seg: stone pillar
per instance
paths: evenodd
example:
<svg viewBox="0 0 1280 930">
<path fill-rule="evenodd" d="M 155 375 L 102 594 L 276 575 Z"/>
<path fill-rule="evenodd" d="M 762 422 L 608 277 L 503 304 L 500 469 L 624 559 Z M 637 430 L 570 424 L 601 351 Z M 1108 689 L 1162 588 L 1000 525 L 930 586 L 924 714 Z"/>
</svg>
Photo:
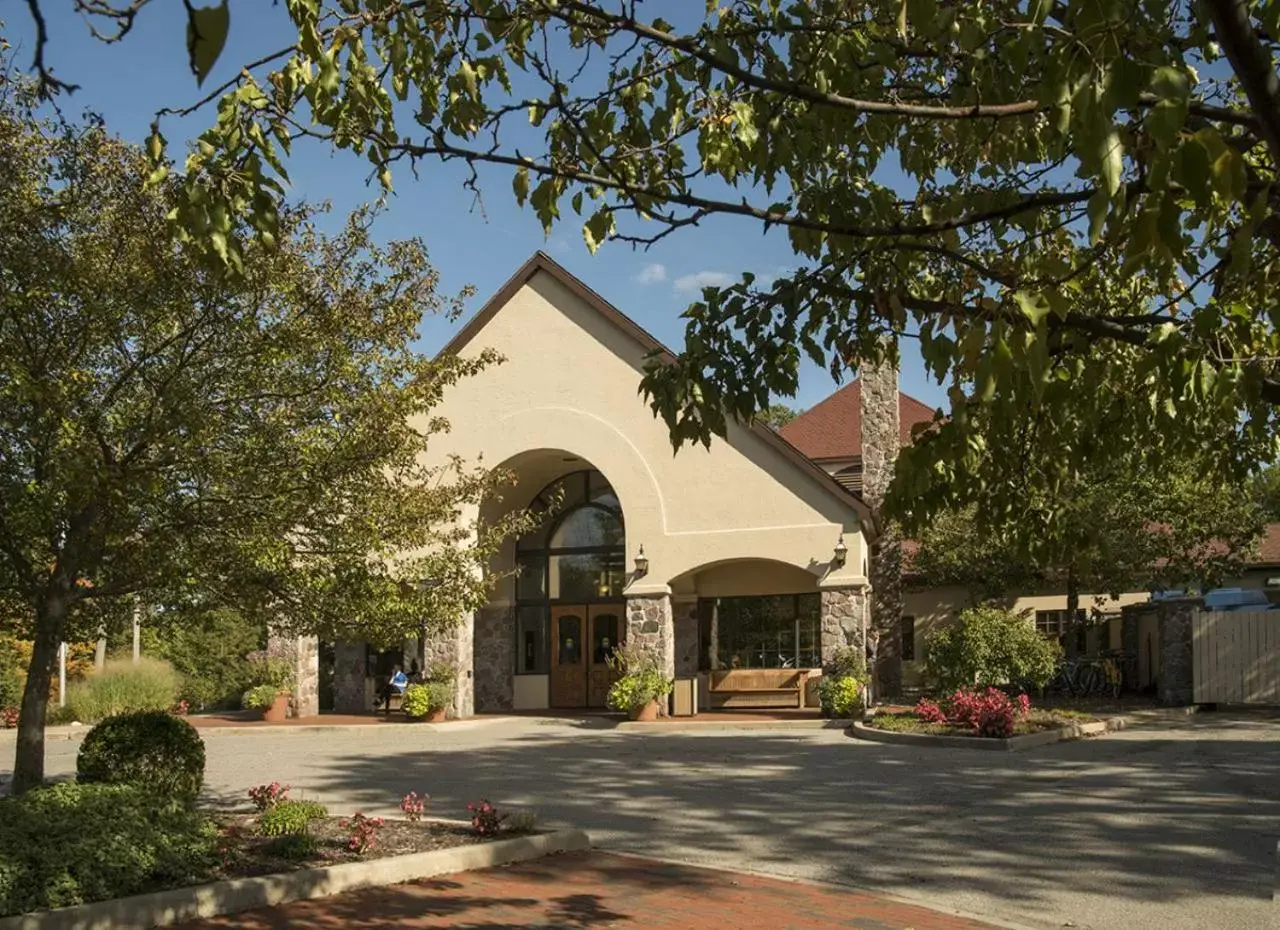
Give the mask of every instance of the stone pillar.
<svg viewBox="0 0 1280 930">
<path fill-rule="evenodd" d="M 453 703 L 451 717 L 470 717 L 475 713 L 474 690 L 474 617 L 466 616 L 451 626 L 427 632 L 424 653 L 426 665 L 424 673 L 429 671 L 433 664 L 442 664 L 452 666 L 456 672 Z"/>
<path fill-rule="evenodd" d="M 1198 598 L 1179 598 L 1160 603 L 1159 618 L 1159 647 L 1160 665 L 1158 694 L 1161 703 L 1173 705 L 1188 705 L 1194 703 L 1193 651 L 1192 636 L 1192 614 L 1204 604 Z"/>
<path fill-rule="evenodd" d="M 896 533 L 879 518 L 892 477 L 901 442 L 898 374 L 897 365 L 887 358 L 883 363 L 862 365 L 860 394 L 861 410 L 862 498 L 877 515 L 881 533 L 872 548 L 870 568 L 872 593 L 871 620 L 880 634 L 877 649 L 877 680 L 880 693 L 889 696 L 900 694 L 902 686 L 901 601 L 901 545 Z"/>
<path fill-rule="evenodd" d="M 698 602 L 696 597 L 673 597 L 674 655 L 674 676 L 678 678 L 692 678 L 698 674 L 699 632 Z"/>
<path fill-rule="evenodd" d="M 510 711 L 513 706 L 513 679 L 515 668 L 514 639 L 515 610 L 507 606 L 485 607 L 476 613 L 474 639 L 474 699 L 476 712 L 493 712 Z"/>
<path fill-rule="evenodd" d="M 267 649 L 269 655 L 282 657 L 293 664 L 294 682 L 292 697 L 294 717 L 311 717 L 319 715 L 319 642 L 316 636 L 294 637 L 281 631 L 269 630 Z"/>
<path fill-rule="evenodd" d="M 367 688 L 368 669 L 367 664 L 368 647 L 364 642 L 337 642 L 334 648 L 334 712 L 341 714 L 358 714 L 371 710 Z"/>
<path fill-rule="evenodd" d="M 865 656 L 865 631 L 868 623 L 869 599 L 867 588 L 860 586 L 822 589 L 820 593 L 820 616 L 821 656 L 824 667 L 830 663 L 839 649 L 850 648 Z"/>
<path fill-rule="evenodd" d="M 675 678 L 675 637 L 671 598 L 665 594 L 654 595 L 638 595 L 627 598 L 627 642 L 641 648 L 653 656 L 664 677 Z M 660 712 L 666 715 L 668 708 L 664 703 Z"/>
</svg>

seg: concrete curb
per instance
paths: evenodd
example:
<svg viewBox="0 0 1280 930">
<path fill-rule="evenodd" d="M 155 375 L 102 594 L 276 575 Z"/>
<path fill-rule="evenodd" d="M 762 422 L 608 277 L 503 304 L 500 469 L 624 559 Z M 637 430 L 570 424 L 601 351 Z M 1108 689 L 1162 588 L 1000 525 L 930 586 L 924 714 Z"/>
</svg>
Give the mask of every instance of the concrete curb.
<svg viewBox="0 0 1280 930">
<path fill-rule="evenodd" d="M 851 722 L 846 719 L 810 719 L 789 721 L 781 720 L 743 721 L 720 720 L 707 721 L 705 717 L 674 720 L 662 723 L 627 721 L 619 722 L 613 729 L 626 732 L 642 732 L 652 734 L 660 734 L 666 732 L 689 732 L 723 730 L 784 730 L 847 729 Z"/>
<path fill-rule="evenodd" d="M 256 877 L 229 880 L 0 919 L 0 930 L 121 930 L 167 926 L 189 920 L 223 915 L 300 900 L 330 896 L 365 887 L 391 885 L 440 875 L 480 869 L 543 857 L 555 853 L 590 849 L 590 840 L 582 830 L 562 831 L 413 854 Z"/>
<path fill-rule="evenodd" d="M 1074 722 L 1060 728 L 1003 739 L 966 736 L 938 736 L 926 734 L 906 733 L 877 729 L 861 722 L 854 722 L 850 731 L 855 738 L 878 743 L 1001 752 L 1018 752 L 1063 741 L 1104 734 L 1110 731 L 1124 728 L 1131 722 L 1123 718 L 1111 718 L 1106 720 L 1082 723 Z"/>
</svg>

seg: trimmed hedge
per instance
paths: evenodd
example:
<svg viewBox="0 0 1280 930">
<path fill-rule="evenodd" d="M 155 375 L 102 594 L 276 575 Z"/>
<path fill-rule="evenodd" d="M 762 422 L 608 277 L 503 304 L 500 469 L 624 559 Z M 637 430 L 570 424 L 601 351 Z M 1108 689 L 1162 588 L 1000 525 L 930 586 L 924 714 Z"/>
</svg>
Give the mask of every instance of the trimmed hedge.
<svg viewBox="0 0 1280 930">
<path fill-rule="evenodd" d="M 0 917 L 91 902 L 185 885 L 209 879 L 217 861 L 217 832 L 210 818 L 177 802 L 158 798 L 154 792 L 135 785 L 65 783 L 33 790 L 21 796 L 0 799 Z"/>
<path fill-rule="evenodd" d="M 205 747 L 195 729 L 186 721 L 166 713 L 145 712 L 109 718 L 96 726 L 85 736 L 77 760 L 77 780 L 83 783 L 121 783 L 138 785 L 167 800 L 173 799 L 188 805 L 194 803 L 203 782 L 205 763 Z"/>
</svg>

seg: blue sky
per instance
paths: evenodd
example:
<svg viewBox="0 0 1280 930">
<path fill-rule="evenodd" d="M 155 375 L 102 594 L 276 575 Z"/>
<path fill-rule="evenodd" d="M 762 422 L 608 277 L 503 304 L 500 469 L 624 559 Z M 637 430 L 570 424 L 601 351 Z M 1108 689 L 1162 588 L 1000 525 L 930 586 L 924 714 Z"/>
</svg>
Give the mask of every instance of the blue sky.
<svg viewBox="0 0 1280 930">
<path fill-rule="evenodd" d="M 482 172 L 482 203 L 463 187 L 465 168 L 432 162 L 421 165 L 417 181 L 406 170 L 396 174 L 396 191 L 376 229 L 382 238 L 422 236 L 448 293 L 470 284 L 478 289 L 468 308 L 473 312 L 536 250 L 542 249 L 672 348 L 681 346 L 684 326 L 679 316 L 704 284 L 726 283 L 745 270 L 765 275 L 781 273 L 795 262 L 782 234 L 763 235 L 757 223 L 716 217 L 672 236 L 645 252 L 617 243 L 606 244 L 594 256 L 588 252 L 572 214 L 547 237 L 531 211 L 515 205 L 508 172 L 495 169 Z M 59 77 L 82 87 L 61 105 L 69 115 L 88 109 L 101 114 L 115 133 L 141 143 L 158 108 L 185 106 L 202 97 L 186 65 L 185 14 L 178 0 L 156 0 L 143 11 L 132 32 L 120 45 L 106 46 L 91 37 L 68 0 L 44 0 L 51 45 L 45 59 Z M 367 163 L 350 154 L 300 146 L 289 164 L 294 195 L 311 200 L 332 200 L 337 215 L 379 193 L 367 183 Z M 232 0 L 229 43 L 205 88 L 212 88 L 233 76 L 237 65 L 286 45 L 292 33 L 282 6 L 259 0 Z M 945 393 L 925 375 L 914 345 L 909 339 L 903 346 L 902 389 L 931 404 L 945 405 Z M 15 48 L 19 66 L 30 66 L 34 34 L 23 4 L 7 7 L 4 34 Z M 806 362 L 798 397 L 784 402 L 809 407 L 837 388 L 829 373 Z M 183 141 L 206 128 L 213 114 L 206 109 L 180 122 L 168 117 L 163 128 L 174 153 L 181 156 Z M 434 353 L 462 323 L 428 318 L 422 326 L 421 349 Z M 648 6 L 656 16 L 663 7 L 702 7 L 693 0 L 669 0 Z"/>
</svg>

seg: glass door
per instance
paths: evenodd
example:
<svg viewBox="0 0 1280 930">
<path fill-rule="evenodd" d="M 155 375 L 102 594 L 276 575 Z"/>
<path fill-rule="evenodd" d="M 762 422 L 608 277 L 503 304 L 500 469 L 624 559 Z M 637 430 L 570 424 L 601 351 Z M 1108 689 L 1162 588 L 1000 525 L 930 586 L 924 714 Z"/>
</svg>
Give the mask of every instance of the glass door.
<svg viewBox="0 0 1280 930">
<path fill-rule="evenodd" d="M 616 648 L 621 645 L 625 627 L 621 620 L 623 608 L 619 605 L 598 605 L 590 608 L 591 635 L 589 663 L 587 705 L 594 708 L 606 708 L 609 689 L 618 676 L 608 667 L 608 660 Z"/>
<path fill-rule="evenodd" d="M 576 607 L 556 607 L 552 609 L 552 658 L 550 670 L 550 703 L 552 707 L 574 708 L 586 706 L 587 693 L 586 650 L 584 642 L 586 631 L 585 608 Z"/>
</svg>

